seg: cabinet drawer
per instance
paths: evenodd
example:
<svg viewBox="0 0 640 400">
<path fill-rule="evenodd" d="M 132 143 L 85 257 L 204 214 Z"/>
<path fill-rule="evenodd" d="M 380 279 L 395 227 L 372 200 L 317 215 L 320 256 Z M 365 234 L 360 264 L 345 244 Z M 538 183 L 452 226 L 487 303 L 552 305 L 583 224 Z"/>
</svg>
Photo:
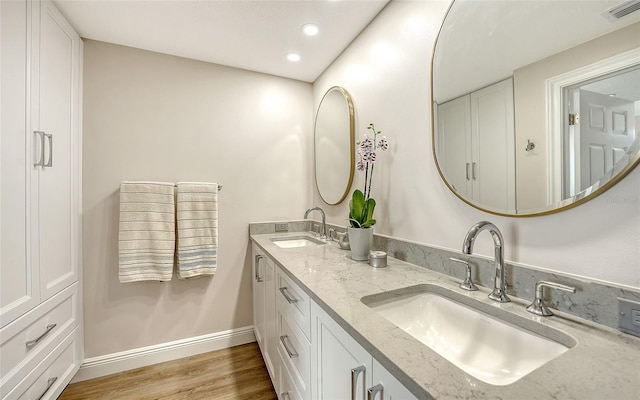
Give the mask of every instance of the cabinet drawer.
<svg viewBox="0 0 640 400">
<path fill-rule="evenodd" d="M 14 387 L 20 380 L 49 354 L 61 340 L 72 332 L 78 324 L 77 319 L 77 305 L 78 299 L 77 284 L 74 284 L 7 326 L 0 331 L 0 350 L 2 354 L 0 361 L 1 388 L 4 394 L 10 388 Z"/>
<path fill-rule="evenodd" d="M 278 310 L 277 314 L 278 322 L 278 352 L 292 379 L 299 391 L 305 399 L 309 399 L 310 389 L 311 346 L 310 343 L 296 324 L 290 323 Z"/>
<path fill-rule="evenodd" d="M 277 394 L 279 400 L 304 400 L 294 382 L 294 379 L 292 375 L 284 361 L 279 354 L 280 359 L 279 386 L 279 390 Z"/>
<path fill-rule="evenodd" d="M 76 341 L 77 329 L 69 335 L 22 381 L 10 392 L 5 396 L 3 395 L 3 400 L 16 399 L 24 400 L 45 399 L 55 399 L 60 395 L 79 367 L 79 347 Z"/>
<path fill-rule="evenodd" d="M 308 295 L 281 270 L 278 268 L 276 293 L 278 306 L 284 314 L 297 324 L 304 334 L 307 339 L 310 339 L 310 328 L 311 324 L 310 313 L 310 300 Z"/>
</svg>

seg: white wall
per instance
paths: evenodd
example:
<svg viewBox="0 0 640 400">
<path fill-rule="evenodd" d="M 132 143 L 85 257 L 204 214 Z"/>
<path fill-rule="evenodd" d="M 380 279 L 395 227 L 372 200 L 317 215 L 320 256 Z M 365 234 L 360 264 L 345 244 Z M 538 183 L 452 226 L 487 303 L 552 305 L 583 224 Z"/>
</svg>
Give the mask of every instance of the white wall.
<svg viewBox="0 0 640 400">
<path fill-rule="evenodd" d="M 391 140 L 391 151 L 379 155 L 372 194 L 378 204 L 375 215 L 378 222 L 374 229 L 379 233 L 459 251 L 464 235 L 472 224 L 481 220 L 491 220 L 501 229 L 506 241 L 506 260 L 640 288 L 640 167 L 636 169 L 608 192 L 579 207 L 548 216 L 528 218 L 514 218 L 498 217 L 469 207 L 451 194 L 438 176 L 431 150 L 430 62 L 434 41 L 449 1 L 393 1 L 387 7 L 314 84 L 314 108 L 318 106 L 321 97 L 328 88 L 335 85 L 344 86 L 352 95 L 356 111 L 357 138 L 366 132 L 366 127 L 371 121 Z M 348 201 L 336 207 L 326 205 L 316 193 L 313 200 L 326 210 L 329 222 L 347 225 Z M 483 233 L 476 243 L 476 253 L 491 256 L 493 251 L 490 235 Z M 356 187 L 362 187 L 362 175 L 357 174 Z"/>
<path fill-rule="evenodd" d="M 91 357 L 252 325 L 251 262 L 248 247 L 248 222 L 278 219 L 300 219 L 312 202 L 312 85 L 307 83 L 99 42 L 86 40 L 84 50 L 83 219 L 85 355 Z M 213 277 L 186 281 L 118 283 L 118 216 L 119 183 L 124 180 L 189 181 L 214 181 L 224 185 L 219 200 L 219 253 L 217 274 Z"/>
</svg>

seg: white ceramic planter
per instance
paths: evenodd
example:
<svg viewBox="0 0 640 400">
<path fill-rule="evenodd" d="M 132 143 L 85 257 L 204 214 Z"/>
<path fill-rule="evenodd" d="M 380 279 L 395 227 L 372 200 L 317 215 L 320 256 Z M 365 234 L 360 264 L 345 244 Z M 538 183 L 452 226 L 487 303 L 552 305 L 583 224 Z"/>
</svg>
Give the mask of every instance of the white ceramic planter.
<svg viewBox="0 0 640 400">
<path fill-rule="evenodd" d="M 351 256 L 353 260 L 362 261 L 367 261 L 373 241 L 373 227 L 365 228 L 355 228 L 349 227 L 348 229 L 349 241 L 352 255 Z"/>
</svg>

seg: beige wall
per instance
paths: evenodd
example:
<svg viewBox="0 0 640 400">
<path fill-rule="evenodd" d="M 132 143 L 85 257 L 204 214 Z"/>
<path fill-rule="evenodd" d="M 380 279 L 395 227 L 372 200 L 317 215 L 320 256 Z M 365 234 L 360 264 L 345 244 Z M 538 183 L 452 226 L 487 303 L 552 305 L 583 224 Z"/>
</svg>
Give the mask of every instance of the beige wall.
<svg viewBox="0 0 640 400">
<path fill-rule="evenodd" d="M 392 1 L 314 84 L 314 103 L 316 107 L 325 91 L 333 85 L 343 86 L 351 93 L 356 110 L 357 138 L 366 132 L 366 126 L 372 121 L 391 141 L 390 151 L 378 157 L 372 193 L 377 202 L 375 232 L 459 251 L 465 234 L 474 223 L 483 220 L 493 221 L 501 230 L 505 239 L 505 258 L 510 261 L 640 288 L 640 167 L 636 169 L 606 193 L 576 208 L 544 217 L 518 218 L 499 217 L 471 208 L 451 194 L 438 175 L 431 151 L 430 60 L 436 35 L 449 2 L 445 1 Z M 329 207 L 315 194 L 315 203 L 324 207 L 331 222 L 345 225 L 349 203 Z M 475 252 L 490 257 L 494 256 L 490 234 L 481 234 L 476 241 Z M 363 175 L 356 173 L 356 187 L 361 187 Z"/>
<path fill-rule="evenodd" d="M 86 39 L 84 49 L 83 230 L 84 276 L 85 357 L 90 357 L 252 325 L 251 269 L 248 248 L 248 221 L 280 219 L 300 219 L 312 202 L 312 86 L 307 83 L 93 41 Z M 219 254 L 217 274 L 213 277 L 187 281 L 149 282 L 122 284 L 118 282 L 117 244 L 119 183 L 124 180 L 189 181 L 215 181 L 224 185 L 219 198 Z"/>
<path fill-rule="evenodd" d="M 559 75 L 638 47 L 640 46 L 640 22 L 632 25 L 514 71 L 515 118 L 517 171 L 516 172 L 518 209 L 524 212 L 543 209 L 547 203 L 548 191 L 548 152 L 546 115 L 547 111 L 546 80 Z M 535 143 L 536 149 L 530 152 L 525 151 L 528 139 Z"/>
</svg>

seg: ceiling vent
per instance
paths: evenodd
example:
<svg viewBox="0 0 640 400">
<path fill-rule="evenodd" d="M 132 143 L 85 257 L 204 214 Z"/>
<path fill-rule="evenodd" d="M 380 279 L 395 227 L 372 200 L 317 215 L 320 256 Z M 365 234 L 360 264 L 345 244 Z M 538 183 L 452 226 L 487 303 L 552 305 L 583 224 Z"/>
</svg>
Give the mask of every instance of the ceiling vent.
<svg viewBox="0 0 640 400">
<path fill-rule="evenodd" d="M 630 0 L 625 2 L 602 13 L 602 15 L 610 21 L 614 22 L 630 14 L 640 10 L 640 0 Z"/>
</svg>

